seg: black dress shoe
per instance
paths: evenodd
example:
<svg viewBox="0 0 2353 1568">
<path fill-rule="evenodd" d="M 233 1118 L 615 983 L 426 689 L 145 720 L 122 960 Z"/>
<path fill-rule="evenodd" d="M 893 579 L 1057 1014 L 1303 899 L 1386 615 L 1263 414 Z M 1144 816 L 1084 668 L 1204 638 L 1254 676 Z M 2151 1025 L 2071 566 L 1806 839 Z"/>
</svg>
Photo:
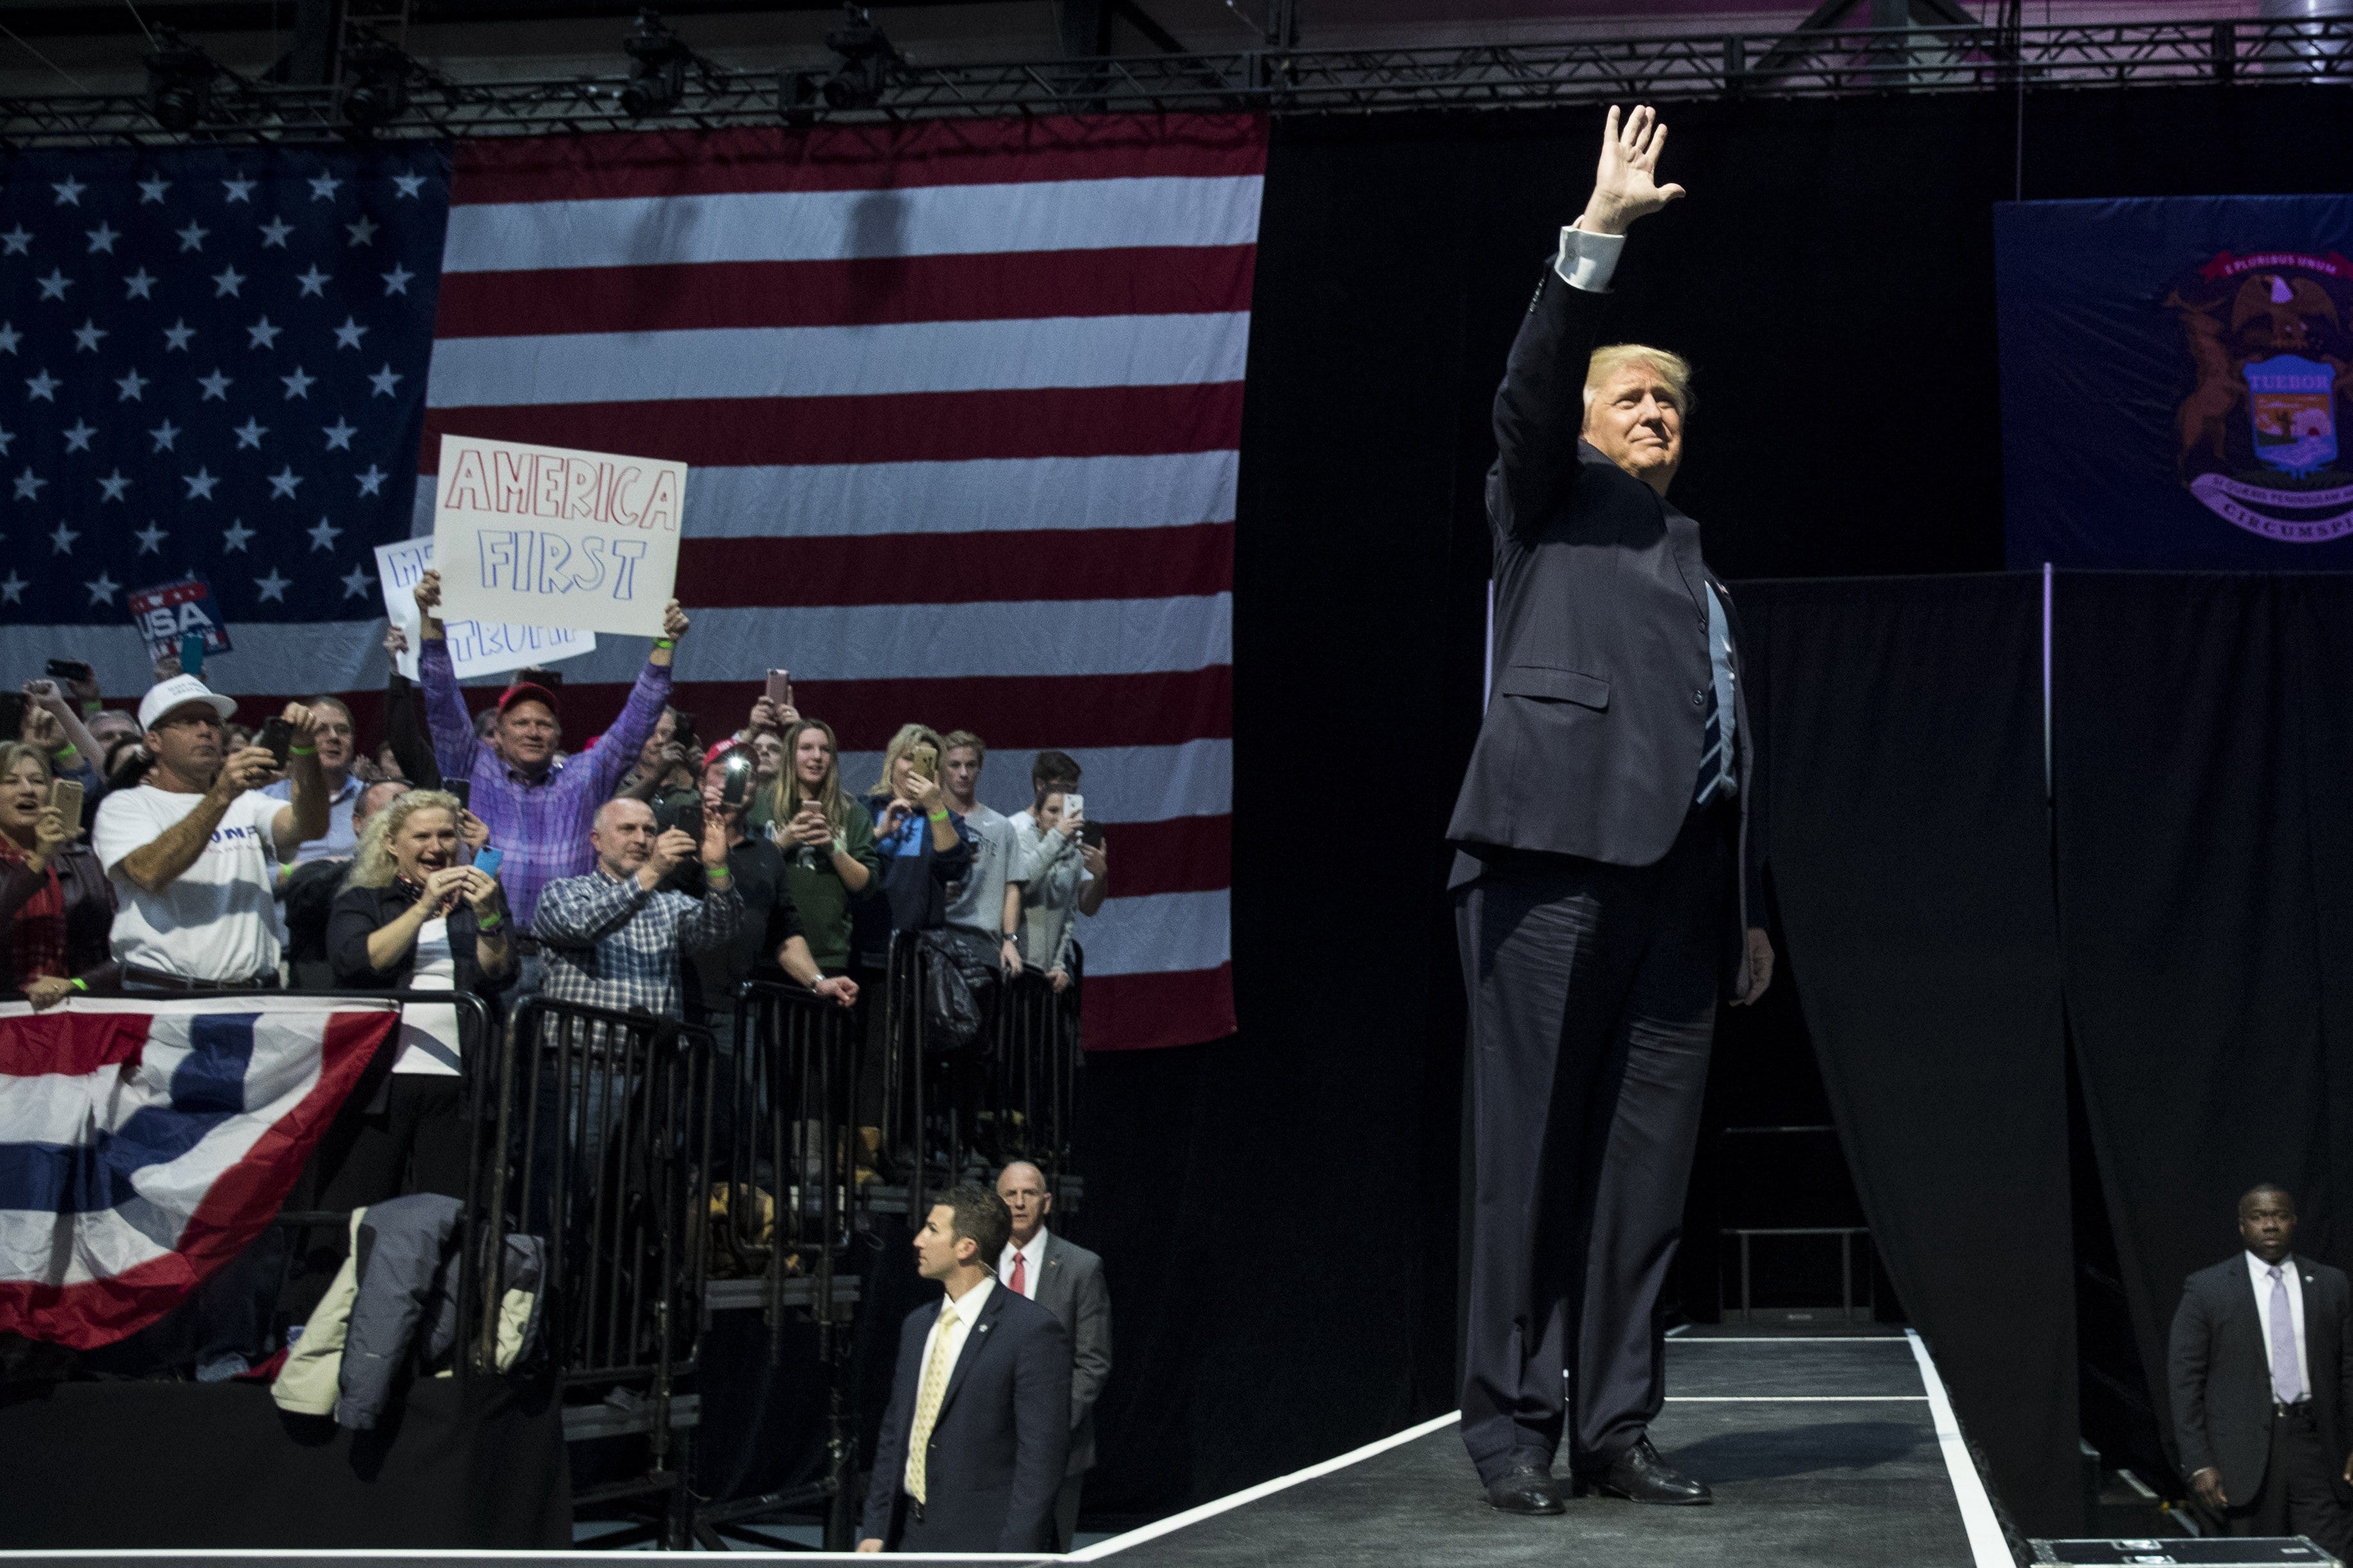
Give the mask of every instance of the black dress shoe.
<svg viewBox="0 0 2353 1568">
<path fill-rule="evenodd" d="M 1646 1436 L 1620 1457 L 1607 1470 L 1592 1478 L 1595 1489 L 1603 1494 L 1647 1503 L 1675 1505 L 1697 1505 L 1712 1503 L 1712 1493 L 1704 1484 L 1674 1470 L 1665 1464 Z"/>
<path fill-rule="evenodd" d="M 1493 1507 L 1504 1511 L 1526 1515 L 1556 1515 L 1566 1512 L 1561 1483 L 1545 1468 L 1526 1465 L 1512 1469 L 1487 1485 L 1487 1500 Z"/>
</svg>

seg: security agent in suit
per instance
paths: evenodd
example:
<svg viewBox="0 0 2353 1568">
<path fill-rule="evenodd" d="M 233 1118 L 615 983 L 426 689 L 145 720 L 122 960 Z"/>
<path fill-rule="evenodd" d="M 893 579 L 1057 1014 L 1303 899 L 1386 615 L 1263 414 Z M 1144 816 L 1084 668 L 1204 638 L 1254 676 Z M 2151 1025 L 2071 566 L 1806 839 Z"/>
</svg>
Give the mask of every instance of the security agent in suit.
<svg viewBox="0 0 2353 1568">
<path fill-rule="evenodd" d="M 920 1274 L 944 1285 L 944 1301 L 916 1309 L 905 1321 L 892 1394 L 879 1437 L 859 1552 L 1041 1552 L 1053 1551 L 1053 1510 L 1067 1462 L 1071 1359 L 1061 1324 L 1050 1310 L 997 1286 L 991 1265 L 1010 1235 L 1010 1219 L 1004 1203 L 986 1188 L 965 1184 L 941 1194 L 914 1242 Z"/>
<path fill-rule="evenodd" d="M 2237 1212 L 2243 1253 L 2189 1276 L 2171 1331 L 2168 1373 L 2179 1462 L 2198 1499 L 2236 1536 L 2305 1535 L 2339 1557 L 2353 1550 L 2353 1454 L 2348 1454 L 2348 1415 L 2353 1412 L 2353 1291 L 2344 1272 L 2292 1253 L 2296 1217 L 2293 1197 L 2276 1185 L 2263 1184 L 2242 1195 Z"/>
<path fill-rule="evenodd" d="M 1666 129 L 1639 106 L 1622 123 L 1611 109 L 1591 200 L 1545 272 L 1514 345 L 1493 411 L 1500 456 L 1486 486 L 1496 582 L 1493 692 L 1448 833 L 1459 851 L 1451 882 L 1471 1004 L 1475 1193 L 1462 1408 L 1464 1439 L 1496 1508 L 1551 1514 L 1585 1485 L 1642 1502 L 1706 1503 L 1708 1489 L 1664 1465 L 1646 1435 L 1664 1402 L 1660 1294 L 1675 1255 L 1718 995 L 1752 1002 L 1770 981 L 1772 951 L 1750 912 L 1761 909 L 1761 826 L 1732 600 L 1702 558 L 1698 525 L 1664 499 L 1682 457 L 1686 369 L 1675 356 L 1630 344 L 1595 353 L 1604 295 L 1629 224 L 1683 194 L 1653 179 Z M 1564 1436 L 1575 1474 L 1566 1486 L 1551 1470 Z"/>
<path fill-rule="evenodd" d="M 999 1174 L 997 1191 L 1009 1211 L 1013 1230 L 997 1263 L 998 1282 L 1054 1312 L 1071 1341 L 1073 1353 L 1071 1451 L 1055 1512 L 1058 1550 L 1069 1551 L 1074 1534 L 1084 1473 L 1096 1462 L 1093 1409 L 1112 1368 L 1110 1305 L 1100 1257 L 1047 1229 L 1045 1222 L 1054 1204 L 1040 1170 L 1028 1162 L 1014 1162 Z"/>
</svg>

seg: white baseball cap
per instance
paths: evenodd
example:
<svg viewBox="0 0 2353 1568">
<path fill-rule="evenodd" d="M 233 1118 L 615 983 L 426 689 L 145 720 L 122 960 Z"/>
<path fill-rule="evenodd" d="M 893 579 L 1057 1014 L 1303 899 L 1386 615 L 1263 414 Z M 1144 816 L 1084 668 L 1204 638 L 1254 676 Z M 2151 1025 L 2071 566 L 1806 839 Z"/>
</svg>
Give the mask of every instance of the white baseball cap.
<svg viewBox="0 0 2353 1568">
<path fill-rule="evenodd" d="M 184 674 L 171 678 L 153 687 L 142 700 L 138 711 L 138 721 L 142 731 L 152 729 L 171 710 L 193 702 L 203 702 L 210 704 L 223 723 L 233 718 L 237 705 L 232 699 L 211 691 L 198 677 Z"/>
</svg>

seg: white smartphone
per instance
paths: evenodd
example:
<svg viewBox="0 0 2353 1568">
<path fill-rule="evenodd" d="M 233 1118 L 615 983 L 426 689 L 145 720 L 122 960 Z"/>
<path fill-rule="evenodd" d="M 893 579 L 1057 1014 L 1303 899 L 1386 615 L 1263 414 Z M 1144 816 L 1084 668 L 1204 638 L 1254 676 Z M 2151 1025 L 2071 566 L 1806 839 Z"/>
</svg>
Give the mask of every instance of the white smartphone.
<svg viewBox="0 0 2353 1568">
<path fill-rule="evenodd" d="M 1073 792 L 1064 794 L 1064 821 L 1075 821 L 1082 819 L 1084 815 L 1084 796 L 1081 794 Z"/>
</svg>

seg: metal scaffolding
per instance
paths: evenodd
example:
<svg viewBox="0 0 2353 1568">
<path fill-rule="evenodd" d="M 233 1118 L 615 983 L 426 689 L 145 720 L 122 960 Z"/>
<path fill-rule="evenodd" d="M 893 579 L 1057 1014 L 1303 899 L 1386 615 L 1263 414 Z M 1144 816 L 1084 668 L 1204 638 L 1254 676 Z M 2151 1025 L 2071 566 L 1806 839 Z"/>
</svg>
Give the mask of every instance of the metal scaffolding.
<svg viewBox="0 0 2353 1568">
<path fill-rule="evenodd" d="M 186 135 L 162 130 L 142 93 L 67 94 L 0 100 L 0 143 L 15 146 L 195 142 L 294 142 L 370 135 L 380 140 L 555 133 L 668 126 L 848 123 L 1024 113 L 1253 110 L 1282 114 L 1500 109 L 1738 97 L 1818 98 L 1874 93 L 2295 83 L 2319 88 L 2353 82 L 2353 19 L 1805 29 L 1788 35 L 1725 35 L 1428 48 L 1327 50 L 1280 49 L 973 65 L 897 64 L 871 106 L 834 107 L 812 89 L 823 73 L 728 70 L 699 60 L 673 110 L 636 120 L 622 106 L 627 76 L 458 82 L 413 65 L 400 112 L 362 132 L 344 111 L 345 87 L 272 85 L 224 76 L 212 85 L 204 119 Z"/>
</svg>

